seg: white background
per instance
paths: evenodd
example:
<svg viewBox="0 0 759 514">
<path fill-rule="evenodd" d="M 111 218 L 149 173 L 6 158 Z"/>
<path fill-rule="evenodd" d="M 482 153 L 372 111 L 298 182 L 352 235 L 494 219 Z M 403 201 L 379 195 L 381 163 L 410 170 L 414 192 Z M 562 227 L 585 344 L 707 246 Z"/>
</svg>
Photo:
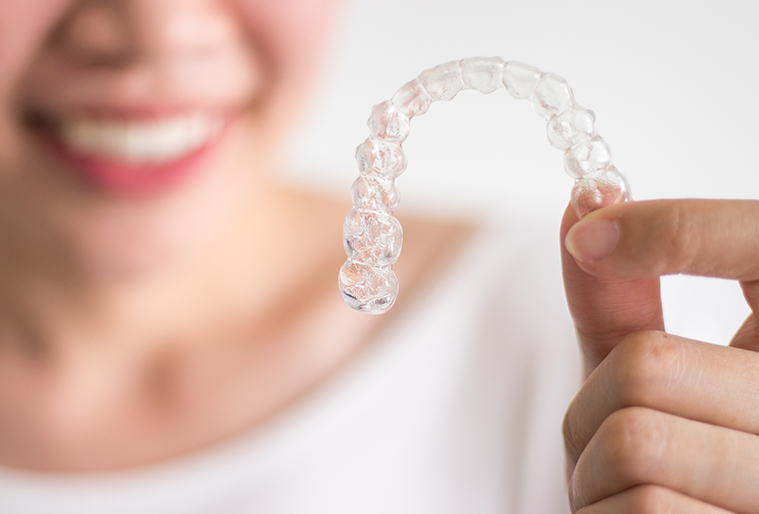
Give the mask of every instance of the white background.
<svg viewBox="0 0 759 514">
<path fill-rule="evenodd" d="M 759 2 L 751 0 L 522 1 L 480 0 L 348 0 L 320 91 L 290 150 L 288 175 L 307 185 L 348 196 L 350 185 L 357 175 L 352 149 L 367 136 L 366 120 L 373 105 L 390 98 L 397 89 L 425 69 L 450 60 L 481 55 L 526 62 L 565 77 L 574 90 L 576 102 L 596 112 L 598 133 L 612 146 L 614 164 L 629 178 L 636 200 L 671 197 L 759 198 L 759 170 L 755 158 L 759 129 Z M 473 214 L 521 219 L 534 218 L 557 226 L 573 181 L 562 172 L 561 154 L 545 140 L 545 122 L 534 114 L 527 101 L 516 101 L 502 89 L 488 96 L 471 91 L 462 92 L 452 103 L 435 103 L 427 114 L 413 120 L 411 136 L 405 144 L 410 168 L 397 182 L 403 197 L 402 211 L 423 211 L 443 215 Z M 724 344 L 748 312 L 737 285 L 732 282 L 675 277 L 664 280 L 664 293 L 668 327 L 674 333 Z"/>
</svg>

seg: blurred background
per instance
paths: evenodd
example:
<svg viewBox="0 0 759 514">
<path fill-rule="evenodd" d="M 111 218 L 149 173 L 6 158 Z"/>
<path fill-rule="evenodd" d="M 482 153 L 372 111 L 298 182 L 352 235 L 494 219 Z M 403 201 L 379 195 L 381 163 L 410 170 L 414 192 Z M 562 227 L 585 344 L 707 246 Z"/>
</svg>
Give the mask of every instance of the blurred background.
<svg viewBox="0 0 759 514">
<path fill-rule="evenodd" d="M 565 77 L 574 90 L 576 102 L 596 112 L 596 131 L 611 145 L 614 163 L 630 180 L 635 199 L 674 198 L 759 198 L 759 167 L 754 159 L 759 135 L 759 29 L 759 2 L 748 0 L 639 0 L 634 2 L 537 0 L 517 2 L 498 0 L 347 0 L 327 69 L 312 108 L 288 150 L 286 180 L 348 198 L 350 186 L 357 174 L 352 150 L 369 134 L 365 124 L 373 105 L 389 99 L 398 88 L 427 68 L 451 60 L 482 55 L 522 61 Z M 515 101 L 502 89 L 488 96 L 465 90 L 453 102 L 435 102 L 428 113 L 413 120 L 411 136 L 405 144 L 410 167 L 397 182 L 403 198 L 398 214 L 424 212 L 442 216 L 471 216 L 558 225 L 573 181 L 562 170 L 562 154 L 546 142 L 545 125 L 526 101 Z M 748 313 L 737 283 L 687 277 L 667 277 L 663 285 L 667 328 L 678 335 L 725 344 Z M 558 254 L 558 241 L 546 242 L 546 250 Z"/>
</svg>

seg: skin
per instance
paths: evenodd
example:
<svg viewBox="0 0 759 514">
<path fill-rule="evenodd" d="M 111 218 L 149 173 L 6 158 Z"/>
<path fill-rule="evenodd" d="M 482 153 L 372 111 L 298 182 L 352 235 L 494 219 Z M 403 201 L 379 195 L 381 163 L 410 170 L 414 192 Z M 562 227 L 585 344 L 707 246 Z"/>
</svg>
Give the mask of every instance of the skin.
<svg viewBox="0 0 759 514">
<path fill-rule="evenodd" d="M 336 274 L 345 257 L 339 241 L 347 204 L 279 187 L 274 179 L 279 145 L 304 102 L 337 10 L 336 0 L 32 0 L 0 3 L 0 249 L 0 465 L 47 471 L 96 471 L 138 466 L 187 454 L 248 431 L 287 408 L 332 376 L 388 322 L 347 310 L 336 291 Z M 230 114 L 228 132 L 200 171 L 167 188 L 141 195 L 123 194 L 86 184 L 42 144 L 28 121 L 29 111 L 57 118 L 100 110 L 133 110 L 157 108 L 203 107 Z M 403 222 L 409 240 L 397 272 L 412 290 L 458 247 L 464 228 L 411 220 Z"/>
<path fill-rule="evenodd" d="M 619 204 L 592 213 L 579 222 L 572 211 L 566 211 L 561 232 L 565 240 L 563 263 L 567 295 L 582 349 L 587 379 L 566 413 L 564 428 L 572 512 L 584 514 L 617 513 L 759 513 L 759 418 L 756 407 L 759 397 L 756 377 L 759 372 L 759 337 L 756 313 L 759 306 L 759 266 L 756 257 L 759 246 L 756 223 L 759 218 L 759 201 L 668 200 Z M 659 276 L 675 272 L 738 280 L 752 312 L 727 348 L 664 333 L 659 292 Z"/>
</svg>

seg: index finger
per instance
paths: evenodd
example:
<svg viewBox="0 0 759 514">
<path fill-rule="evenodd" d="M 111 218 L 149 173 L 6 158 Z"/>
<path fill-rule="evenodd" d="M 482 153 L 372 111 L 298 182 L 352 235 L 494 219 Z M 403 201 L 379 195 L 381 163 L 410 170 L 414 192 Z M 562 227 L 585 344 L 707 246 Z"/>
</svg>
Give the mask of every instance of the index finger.
<svg viewBox="0 0 759 514">
<path fill-rule="evenodd" d="M 562 268 L 566 295 L 570 312 L 574 323 L 583 357 L 585 376 L 589 375 L 622 339 L 631 333 L 646 330 L 663 330 L 663 322 L 658 278 L 630 280 L 614 280 L 607 277 L 596 277 L 583 270 L 565 247 L 561 245 Z M 567 234 L 578 221 L 574 208 L 568 207 L 562 221 L 561 236 L 564 241 Z"/>
<path fill-rule="evenodd" d="M 747 299 L 752 308 L 759 306 L 759 287 L 745 287 L 759 280 L 759 202 L 727 200 L 658 200 L 614 205 L 594 212 L 575 224 L 566 223 L 565 252 L 565 280 L 570 307 L 577 325 L 583 349 L 593 357 L 591 365 L 597 364 L 623 336 L 637 329 L 663 329 L 658 291 L 658 276 L 679 273 L 742 280 Z"/>
</svg>

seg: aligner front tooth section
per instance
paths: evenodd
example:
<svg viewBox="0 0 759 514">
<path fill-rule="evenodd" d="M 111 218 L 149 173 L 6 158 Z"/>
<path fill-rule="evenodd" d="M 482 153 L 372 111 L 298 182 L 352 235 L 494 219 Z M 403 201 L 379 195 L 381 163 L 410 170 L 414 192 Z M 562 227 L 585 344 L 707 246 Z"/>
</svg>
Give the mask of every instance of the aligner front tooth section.
<svg viewBox="0 0 759 514">
<path fill-rule="evenodd" d="M 353 209 L 347 215 L 344 226 L 344 244 L 346 253 L 350 260 L 378 266 L 388 266 L 396 262 L 401 252 L 402 240 L 402 229 L 398 220 L 389 214 L 372 211 Z"/>
<path fill-rule="evenodd" d="M 583 217 L 593 211 L 614 204 L 628 201 L 632 199 L 629 183 L 623 174 L 618 171 L 613 165 L 609 164 L 606 168 L 594 172 L 576 181 L 571 194 L 571 202 L 579 218 Z"/>
<path fill-rule="evenodd" d="M 391 266 L 379 267 L 348 260 L 341 269 L 339 276 L 339 283 L 342 297 L 346 304 L 355 310 L 373 314 L 381 314 L 387 312 L 393 305 L 397 296 L 398 288 L 398 282 Z"/>
<path fill-rule="evenodd" d="M 418 78 L 407 83 L 396 92 L 391 101 L 394 106 L 401 112 L 410 118 L 426 113 L 433 101 L 429 94 L 421 83 Z"/>
<path fill-rule="evenodd" d="M 339 283 L 343 299 L 353 309 L 373 314 L 385 313 L 394 304 L 398 289 L 398 281 L 391 267 L 400 255 L 403 236 L 400 223 L 392 214 L 399 202 L 399 194 L 393 182 L 406 168 L 407 163 L 402 144 L 409 135 L 411 118 L 426 113 L 433 101 L 453 99 L 462 89 L 471 89 L 487 94 L 503 86 L 514 99 L 530 99 L 536 114 L 547 120 L 546 133 L 551 145 L 564 152 L 563 163 L 566 173 L 576 180 L 571 195 L 571 203 L 580 218 L 604 206 L 631 200 L 630 188 L 626 179 L 611 163 L 611 149 L 595 131 L 595 116 L 593 112 L 575 104 L 572 90 L 562 77 L 519 62 L 505 62 L 499 58 L 477 57 L 443 64 L 422 72 L 419 77 L 400 88 L 390 100 L 375 106 L 368 121 L 370 136 L 356 148 L 356 155 L 360 176 L 352 186 L 353 207 L 344 223 L 344 246 L 348 259 L 340 270 Z"/>
<path fill-rule="evenodd" d="M 504 64 L 502 79 L 505 88 L 514 99 L 527 99 L 532 95 L 535 88 L 543 73 L 538 68 L 524 63 L 513 61 L 509 61 Z"/>
<path fill-rule="evenodd" d="M 573 178 L 578 179 L 588 174 L 602 169 L 611 164 L 611 150 L 607 143 L 599 136 L 595 136 L 589 140 L 582 142 L 572 147 L 565 152 L 564 157 L 564 168 L 567 174 Z"/>
<path fill-rule="evenodd" d="M 361 175 L 354 183 L 351 189 L 354 207 L 358 209 L 369 210 L 380 212 L 392 213 L 397 207 L 400 201 L 400 195 L 392 180 L 382 179 L 382 178 L 369 175 Z"/>
<path fill-rule="evenodd" d="M 367 123 L 370 130 L 370 138 L 400 142 L 404 141 L 408 136 L 410 128 L 410 121 L 408 116 L 396 108 L 391 101 L 387 101 L 375 106 Z"/>
<path fill-rule="evenodd" d="M 573 107 L 559 114 L 552 117 L 547 124 L 547 137 L 551 145 L 558 149 L 563 151 L 580 143 L 590 140 L 595 134 L 594 124 L 595 122 L 595 116 L 593 112 L 575 104 Z"/>
<path fill-rule="evenodd" d="M 421 73 L 419 77 L 420 82 L 428 93 L 433 101 L 447 101 L 451 100 L 464 88 L 464 84 L 460 65 L 458 61 L 454 61 L 448 63 L 442 64 Z"/>
<path fill-rule="evenodd" d="M 388 179 L 394 179 L 405 171 L 407 164 L 405 153 L 399 143 L 377 139 L 369 138 L 357 147 L 355 155 L 358 163 L 359 170 L 362 175 L 369 174 L 373 174 Z"/>
<path fill-rule="evenodd" d="M 460 60 L 460 65 L 463 81 L 466 88 L 478 91 L 484 94 L 489 94 L 500 88 L 503 84 L 502 80 L 504 61 L 498 57 L 487 58 L 483 57 L 478 57 Z"/>
<path fill-rule="evenodd" d="M 540 80 L 535 87 L 532 97 L 533 108 L 538 115 L 547 120 L 554 116 L 571 108 L 574 104 L 574 98 L 571 88 L 563 78 L 553 73 L 544 73 Z"/>
</svg>

